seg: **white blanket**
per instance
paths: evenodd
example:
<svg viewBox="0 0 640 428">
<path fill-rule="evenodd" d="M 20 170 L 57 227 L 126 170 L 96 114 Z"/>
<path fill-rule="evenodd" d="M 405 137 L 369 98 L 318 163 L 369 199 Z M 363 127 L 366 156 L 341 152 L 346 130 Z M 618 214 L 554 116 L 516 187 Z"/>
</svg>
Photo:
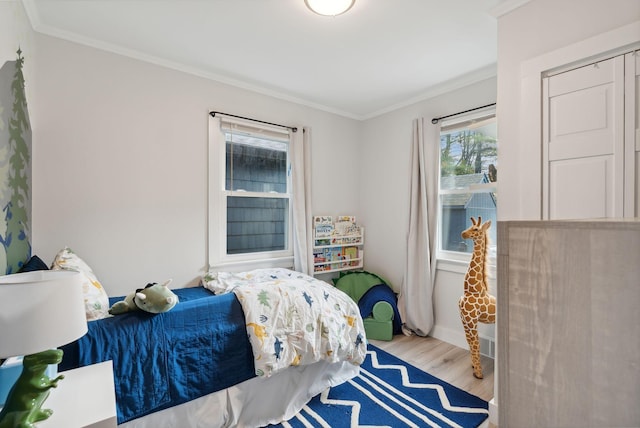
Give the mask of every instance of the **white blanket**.
<svg viewBox="0 0 640 428">
<path fill-rule="evenodd" d="M 366 338 L 362 320 L 356 303 L 346 294 L 326 283 L 304 274 L 284 269 L 260 269 L 241 273 L 216 272 L 205 275 L 202 285 L 218 294 L 234 292 L 243 307 L 248 333 L 254 354 L 256 375 L 268 377 L 290 366 L 306 365 L 322 360 L 330 362 L 347 361 L 358 366 L 364 361 L 366 354 Z"/>
</svg>

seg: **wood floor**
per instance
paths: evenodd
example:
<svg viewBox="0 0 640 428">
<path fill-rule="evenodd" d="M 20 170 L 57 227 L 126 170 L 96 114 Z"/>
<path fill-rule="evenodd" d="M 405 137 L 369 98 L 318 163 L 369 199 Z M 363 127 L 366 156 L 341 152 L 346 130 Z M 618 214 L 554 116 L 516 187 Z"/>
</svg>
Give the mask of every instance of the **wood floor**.
<svg viewBox="0 0 640 428">
<path fill-rule="evenodd" d="M 489 402 L 493 397 L 494 377 L 494 359 L 482 356 L 483 379 L 476 379 L 473 375 L 469 351 L 431 337 L 407 336 L 400 334 L 394 336 L 393 340 L 388 342 L 375 340 L 369 340 L 372 344 L 429 373 L 453 385 Z"/>
</svg>

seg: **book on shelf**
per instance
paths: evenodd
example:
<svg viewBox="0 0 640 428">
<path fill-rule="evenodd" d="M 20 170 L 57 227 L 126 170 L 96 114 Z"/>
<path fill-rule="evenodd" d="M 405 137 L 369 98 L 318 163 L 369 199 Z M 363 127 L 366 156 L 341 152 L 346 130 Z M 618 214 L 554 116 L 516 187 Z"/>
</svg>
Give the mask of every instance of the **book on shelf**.
<svg viewBox="0 0 640 428">
<path fill-rule="evenodd" d="M 360 244 L 362 241 L 361 237 L 356 235 L 357 236 L 335 236 L 331 238 L 331 244 L 334 245 L 351 245 Z"/>
<path fill-rule="evenodd" d="M 331 262 L 340 261 L 344 259 L 343 255 L 342 254 L 341 247 L 328 247 L 330 248 L 325 248 L 323 253 L 324 257 L 327 262 Z"/>
<path fill-rule="evenodd" d="M 334 226 L 337 235 L 346 235 L 353 234 L 357 227 L 356 223 L 355 216 L 338 216 L 335 221 Z"/>
<path fill-rule="evenodd" d="M 358 257 L 358 248 L 354 246 L 349 246 L 351 247 L 344 247 L 343 249 L 343 253 L 346 260 L 350 260 L 357 259 Z"/>
<path fill-rule="evenodd" d="M 314 227 L 318 225 L 332 225 L 333 223 L 333 217 L 331 216 L 314 216 L 313 219 L 313 223 Z"/>
<path fill-rule="evenodd" d="M 352 260 L 349 262 L 349 266 L 354 267 L 363 267 L 364 251 L 363 249 L 359 249 L 358 254 L 357 260 Z"/>
<path fill-rule="evenodd" d="M 358 266 L 360 263 L 359 259 L 360 255 L 359 250 L 358 248 L 354 246 L 355 247 L 345 247 L 343 250 L 344 256 L 348 263 L 348 266 Z"/>
<path fill-rule="evenodd" d="M 334 228 L 332 224 L 328 225 L 322 224 L 320 224 L 315 226 L 315 230 L 314 231 L 315 235 L 315 239 L 325 238 L 329 239 L 333 234 L 334 230 Z"/>
</svg>

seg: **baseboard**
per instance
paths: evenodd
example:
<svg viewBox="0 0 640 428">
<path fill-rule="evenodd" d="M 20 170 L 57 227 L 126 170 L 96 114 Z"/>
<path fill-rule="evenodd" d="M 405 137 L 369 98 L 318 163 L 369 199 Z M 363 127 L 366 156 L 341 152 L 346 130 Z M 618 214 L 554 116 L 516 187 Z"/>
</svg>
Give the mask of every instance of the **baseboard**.
<svg viewBox="0 0 640 428">
<path fill-rule="evenodd" d="M 459 347 L 466 350 L 469 350 L 465 335 L 459 331 L 435 325 L 429 335 L 435 338 Z M 491 358 L 495 358 L 495 344 L 494 339 L 480 336 L 481 345 L 481 349 L 480 351 L 482 355 L 487 356 Z"/>
<path fill-rule="evenodd" d="M 489 416 L 488 420 L 491 425 L 497 427 L 498 425 L 498 406 L 496 402 L 495 403 L 495 398 L 494 398 L 489 401 Z"/>
<path fill-rule="evenodd" d="M 458 331 L 436 325 L 430 333 L 430 336 L 443 341 L 467 350 L 469 349 L 464 333 L 457 332 Z"/>
</svg>

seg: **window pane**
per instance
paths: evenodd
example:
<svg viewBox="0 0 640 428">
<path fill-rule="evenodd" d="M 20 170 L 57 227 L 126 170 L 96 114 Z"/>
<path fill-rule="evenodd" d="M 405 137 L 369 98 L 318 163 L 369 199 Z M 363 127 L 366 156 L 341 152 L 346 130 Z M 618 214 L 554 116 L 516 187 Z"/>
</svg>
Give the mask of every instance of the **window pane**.
<svg viewBox="0 0 640 428">
<path fill-rule="evenodd" d="M 234 134 L 226 133 L 226 163 L 225 190 L 243 190 L 253 192 L 268 192 L 287 193 L 287 144 L 283 142 Z"/>
<path fill-rule="evenodd" d="M 482 182 L 497 181 L 497 128 L 495 120 L 491 120 L 488 124 L 472 129 L 458 129 L 442 133 L 440 138 L 441 148 L 441 189 L 462 188 Z"/>
<path fill-rule="evenodd" d="M 441 233 L 442 235 L 440 240 L 441 244 L 441 249 L 445 251 L 471 252 L 473 247 L 460 237 L 461 232 L 465 229 L 466 219 L 466 214 L 464 210 L 454 209 L 450 206 L 445 205 L 443 201 L 441 205 Z"/>
<path fill-rule="evenodd" d="M 496 218 L 497 196 L 495 192 L 472 192 L 482 185 L 497 181 L 497 128 L 495 118 L 490 118 L 476 123 L 467 122 L 464 128 L 451 127 L 442 130 L 440 138 L 440 226 L 440 250 L 473 253 L 473 241 L 461 239 L 461 232 L 471 226 L 470 218 L 482 217 L 482 221 L 492 220 L 492 225 L 489 231 L 492 242 L 491 251 L 495 252 L 496 232 Z"/>
<path fill-rule="evenodd" d="M 453 196 L 457 197 L 462 195 L 441 195 L 441 234 L 440 241 L 442 250 L 468 253 L 472 253 L 473 249 L 473 240 L 462 240 L 461 233 L 471 225 L 470 217 L 481 217 L 483 222 L 491 220 L 492 224 L 489 230 L 490 244 L 490 256 L 495 256 L 495 246 L 497 242 L 497 214 L 495 197 L 493 193 L 488 192 L 486 193 L 472 193 L 468 205 L 463 208 L 453 205 L 448 205 L 444 202 L 448 197 Z"/>
<path fill-rule="evenodd" d="M 286 231 L 288 222 L 289 200 L 285 198 L 265 198 L 227 196 L 227 254 L 234 254 L 283 250 L 287 249 Z"/>
</svg>

